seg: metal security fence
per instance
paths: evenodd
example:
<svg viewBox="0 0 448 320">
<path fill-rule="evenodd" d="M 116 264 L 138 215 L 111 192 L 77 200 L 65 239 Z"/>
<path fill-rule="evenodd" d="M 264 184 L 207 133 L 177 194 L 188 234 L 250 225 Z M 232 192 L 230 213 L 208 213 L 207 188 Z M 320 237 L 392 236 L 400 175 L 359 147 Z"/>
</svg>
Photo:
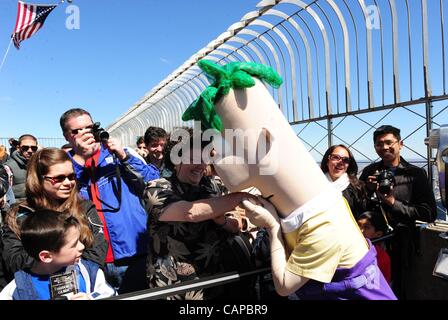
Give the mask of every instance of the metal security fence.
<svg viewBox="0 0 448 320">
<path fill-rule="evenodd" d="M 428 169 L 429 178 L 433 178 L 432 168 L 433 150 L 423 144 L 430 130 L 448 122 L 446 47 L 445 43 L 447 2 L 441 0 L 261 0 L 254 11 L 248 13 L 182 64 L 116 121 L 108 126 L 107 130 L 125 145 L 132 145 L 137 137 L 142 135 L 150 124 L 170 130 L 175 126 L 192 125 L 181 121 L 181 115 L 187 107 L 209 84 L 209 80 L 196 65 L 199 60 L 208 59 L 223 64 L 234 61 L 251 61 L 271 66 L 283 77 L 285 83 L 278 89 L 269 89 L 281 110 L 301 140 L 305 143 L 316 160 L 320 160 L 324 152 L 331 144 L 344 143 L 352 149 L 358 161 L 374 161 L 377 157 L 373 149 L 372 132 L 381 124 L 392 124 L 402 129 L 405 146 L 403 156 L 412 162 L 418 162 Z"/>
<path fill-rule="evenodd" d="M 65 139 L 63 138 L 55 138 L 41 137 L 37 137 L 38 143 L 40 146 L 45 147 L 54 147 L 59 148 L 63 145 L 67 143 Z M 6 146 L 8 150 L 10 146 L 8 140 L 11 138 L 0 137 L 0 145 Z"/>
<path fill-rule="evenodd" d="M 150 300 L 165 299 L 168 297 L 183 294 L 189 291 L 198 291 L 198 290 L 226 284 L 239 281 L 244 278 L 262 275 L 270 272 L 270 268 L 267 267 L 243 273 L 231 272 L 189 281 L 185 281 L 180 283 L 157 288 L 149 289 L 120 295 L 105 299 L 103 300 Z"/>
<path fill-rule="evenodd" d="M 166 299 L 173 296 L 183 294 L 189 291 L 195 291 L 216 286 L 220 286 L 252 277 L 255 281 L 255 288 L 257 292 L 257 300 L 263 300 L 264 295 L 262 291 L 267 290 L 272 294 L 275 290 L 274 285 L 271 278 L 265 279 L 264 275 L 271 273 L 271 267 L 263 267 L 254 270 L 242 273 L 234 272 L 230 272 L 183 282 L 171 285 L 128 293 L 104 299 L 105 300 L 151 300 Z M 372 243 L 380 242 L 393 237 L 395 233 L 389 233 L 382 237 L 372 240 Z"/>
</svg>

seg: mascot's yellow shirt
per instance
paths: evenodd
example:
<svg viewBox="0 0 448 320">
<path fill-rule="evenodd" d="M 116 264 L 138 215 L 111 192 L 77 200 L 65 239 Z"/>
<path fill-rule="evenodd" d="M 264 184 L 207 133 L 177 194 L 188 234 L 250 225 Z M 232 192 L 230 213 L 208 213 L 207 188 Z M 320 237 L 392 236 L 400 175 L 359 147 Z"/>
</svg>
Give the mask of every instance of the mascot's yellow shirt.
<svg viewBox="0 0 448 320">
<path fill-rule="evenodd" d="M 330 282 L 337 268 L 350 268 L 363 258 L 368 251 L 368 245 L 351 213 L 350 209 L 346 201 L 340 193 L 334 193 L 329 197 L 327 193 L 323 193 L 319 198 L 311 200 L 319 204 L 313 208 L 319 207 L 320 208 L 326 207 L 326 210 L 310 213 L 314 209 L 308 206 L 308 213 L 302 214 L 302 218 L 297 229 L 290 231 L 286 228 L 283 229 L 287 252 L 291 252 L 287 265 L 287 269 L 294 274 L 318 281 L 326 283 Z"/>
</svg>

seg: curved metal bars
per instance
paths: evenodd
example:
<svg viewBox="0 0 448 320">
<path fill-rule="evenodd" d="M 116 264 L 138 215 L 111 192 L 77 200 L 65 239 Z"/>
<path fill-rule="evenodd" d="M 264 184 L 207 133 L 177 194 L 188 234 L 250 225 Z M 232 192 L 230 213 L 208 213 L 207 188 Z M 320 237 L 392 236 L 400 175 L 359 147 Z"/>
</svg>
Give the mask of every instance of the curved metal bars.
<svg viewBox="0 0 448 320">
<path fill-rule="evenodd" d="M 183 111 L 211 82 L 195 63 L 202 59 L 210 59 L 220 64 L 232 61 L 254 61 L 273 67 L 286 81 L 280 89 L 269 88 L 287 118 L 292 109 L 291 125 L 312 124 L 306 127 L 311 128 L 327 129 L 328 143 L 335 139 L 346 141 L 362 156 L 368 153 L 353 144 L 361 143 L 362 139 L 343 139 L 339 132 L 351 118 L 361 122 L 361 115 L 370 112 L 380 112 L 401 108 L 409 112 L 411 105 L 418 107 L 423 106 L 426 117 L 426 132 L 434 124 L 443 123 L 444 113 L 436 113 L 437 123 L 432 120 L 432 103 L 446 99 L 445 49 L 444 42 L 444 11 L 446 5 L 440 0 L 435 5 L 425 0 L 416 1 L 402 0 L 262 0 L 257 6 L 257 10 L 249 12 L 188 59 L 152 89 L 139 101 L 106 129 L 113 135 L 127 144 L 135 141 L 135 135 L 141 135 L 148 125 L 157 125 L 167 129 L 184 124 L 180 118 Z M 323 153 L 319 149 L 325 142 L 325 138 L 307 142 L 317 153 Z M 372 130 L 379 122 L 362 120 L 362 125 L 369 125 L 368 130 Z M 372 10 L 378 14 L 379 27 L 371 23 Z M 440 60 L 441 70 L 434 70 L 433 56 Z M 345 106 L 339 107 L 340 101 L 345 101 Z M 344 120 L 332 123 L 336 117 Z M 331 108 L 336 100 L 338 107 Z M 436 33 L 433 26 L 437 25 Z M 440 49 L 441 53 L 433 52 Z"/>
</svg>

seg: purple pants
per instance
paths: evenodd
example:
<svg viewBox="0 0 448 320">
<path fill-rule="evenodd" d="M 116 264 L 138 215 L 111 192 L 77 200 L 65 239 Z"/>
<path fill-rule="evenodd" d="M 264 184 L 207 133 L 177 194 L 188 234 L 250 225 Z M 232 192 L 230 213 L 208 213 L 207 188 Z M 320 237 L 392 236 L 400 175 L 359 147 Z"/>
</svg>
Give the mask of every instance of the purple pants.
<svg viewBox="0 0 448 320">
<path fill-rule="evenodd" d="M 330 283 L 324 283 L 313 280 L 309 280 L 305 285 L 296 292 L 297 296 L 302 300 L 398 300 L 395 296 L 378 267 L 376 257 L 376 248 L 368 241 L 370 248 L 366 255 L 354 266 L 348 269 L 344 268 L 337 268 L 335 273 Z"/>
</svg>

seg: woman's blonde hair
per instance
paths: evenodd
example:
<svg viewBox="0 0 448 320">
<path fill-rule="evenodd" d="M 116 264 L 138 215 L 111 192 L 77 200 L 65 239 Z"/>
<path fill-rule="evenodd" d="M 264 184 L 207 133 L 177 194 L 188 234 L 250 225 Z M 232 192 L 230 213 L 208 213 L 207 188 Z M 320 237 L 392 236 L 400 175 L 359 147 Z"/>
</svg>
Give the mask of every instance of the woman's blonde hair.
<svg viewBox="0 0 448 320">
<path fill-rule="evenodd" d="M 80 229 L 81 233 L 80 240 L 86 247 L 91 247 L 93 243 L 93 235 L 90 229 L 85 211 L 82 207 L 83 200 L 79 196 L 77 188 L 74 187 L 69 197 L 62 202 L 49 198 L 43 186 L 44 184 L 44 177 L 50 170 L 52 166 L 66 162 L 71 162 L 70 158 L 65 151 L 55 148 L 45 148 L 36 152 L 31 158 L 28 163 L 26 182 L 25 186 L 26 190 L 26 200 L 13 207 L 8 213 L 6 217 L 6 223 L 13 232 L 20 238 L 20 227 L 17 222 L 17 214 L 21 206 L 29 207 L 35 210 L 47 209 L 62 212 L 67 212 L 76 218 L 80 223 Z"/>
<path fill-rule="evenodd" d="M 7 157 L 7 153 L 6 148 L 4 145 L 0 145 L 0 161 L 2 161 Z"/>
</svg>

